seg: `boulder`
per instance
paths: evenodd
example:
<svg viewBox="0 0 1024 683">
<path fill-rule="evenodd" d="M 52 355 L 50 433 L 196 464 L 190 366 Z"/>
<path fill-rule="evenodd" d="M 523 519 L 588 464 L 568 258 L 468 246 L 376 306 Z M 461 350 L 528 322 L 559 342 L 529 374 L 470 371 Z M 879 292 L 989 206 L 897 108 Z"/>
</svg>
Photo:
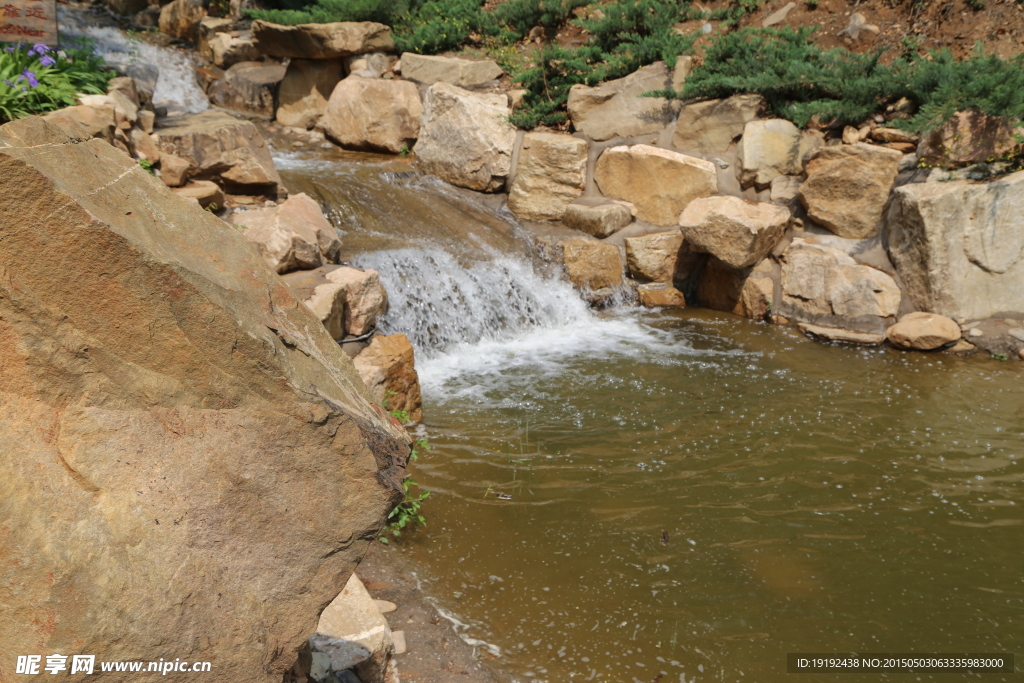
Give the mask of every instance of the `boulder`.
<svg viewBox="0 0 1024 683">
<path fill-rule="evenodd" d="M 215 211 L 225 207 L 225 197 L 220 187 L 214 182 L 203 180 L 194 180 L 181 187 L 176 187 L 171 190 L 180 197 L 188 199 L 193 199 L 204 209 L 208 207 Z"/>
<path fill-rule="evenodd" d="M 229 33 L 219 33 L 209 41 L 209 47 L 213 63 L 220 68 L 227 69 L 240 62 L 251 62 L 259 59 L 260 54 L 251 40 L 233 36 Z"/>
<path fill-rule="evenodd" d="M 213 39 L 217 36 L 224 33 L 231 33 L 233 25 L 232 19 L 216 17 L 206 16 L 201 19 L 197 28 L 196 51 L 203 57 L 208 60 L 213 58 L 213 51 L 210 44 Z"/>
<path fill-rule="evenodd" d="M 358 576 L 353 572 L 344 589 L 324 610 L 320 616 L 316 631 L 309 639 L 310 649 L 314 660 L 325 659 L 324 673 L 345 671 L 349 669 L 355 669 L 362 683 L 385 683 L 385 674 L 388 664 L 395 653 L 395 646 L 390 627 Z"/>
<path fill-rule="evenodd" d="M 956 113 L 949 121 L 922 136 L 918 145 L 917 153 L 920 160 L 930 165 L 945 166 L 960 166 L 1012 157 L 1019 152 L 1022 146 L 1019 135 L 1021 131 L 1011 126 L 1007 120 L 998 116 L 988 115 L 978 110 L 969 110 Z"/>
<path fill-rule="evenodd" d="M 708 257 L 701 270 L 696 289 L 697 303 L 704 307 L 754 319 L 763 319 L 773 310 L 774 284 L 771 263 L 764 261 L 754 268 L 735 269 L 713 257 Z"/>
<path fill-rule="evenodd" d="M 164 183 L 169 187 L 178 187 L 182 185 L 186 182 L 190 165 L 189 161 L 168 153 L 161 153 L 160 158 L 160 176 Z"/>
<path fill-rule="evenodd" d="M 161 7 L 157 6 L 149 6 L 144 9 L 136 13 L 132 18 L 132 27 L 138 29 L 159 29 L 159 19 Z"/>
<path fill-rule="evenodd" d="M 483 94 L 473 93 L 446 83 L 440 82 L 429 86 L 425 97 L 420 136 L 414 149 L 423 170 L 452 184 L 479 191 L 494 192 L 502 189 L 510 172 L 512 155 L 517 131 L 507 120 L 511 113 L 506 96 L 502 94 Z"/>
<path fill-rule="evenodd" d="M 835 341 L 859 345 L 872 346 L 883 344 L 885 337 L 881 334 L 861 332 L 806 323 L 798 323 L 798 330 L 809 336 L 830 341 Z"/>
<path fill-rule="evenodd" d="M 1024 213 L 1024 172 L 1018 172 L 990 182 L 976 183 L 961 181 L 908 184 L 894 190 L 886 218 L 889 254 L 916 308 L 929 311 L 961 321 L 982 319 L 1007 311 L 1021 311 L 1024 294 L 1024 231 L 1020 229 L 1020 218 Z"/>
<path fill-rule="evenodd" d="M 132 16 L 146 9 L 148 5 L 148 0 L 107 0 L 106 4 L 113 13 L 123 16 Z"/>
<path fill-rule="evenodd" d="M 400 500 L 410 438 L 372 399 L 346 355 L 242 237 L 219 219 L 177 197 L 132 160 L 98 139 L 77 141 L 37 116 L 0 126 L 0 213 L 3 217 L 0 292 L 0 517 L 4 531 L 0 568 L 5 613 L 19 617 L 0 619 L 0 653 L 89 653 L 98 660 L 211 661 L 231 680 L 279 683 L 316 627 L 319 612 L 339 593 L 394 505 Z M 1 664 L 5 676 L 15 668 L 12 657 Z"/>
<path fill-rule="evenodd" d="M 155 164 L 160 161 L 160 154 L 159 149 L 151 136 L 138 128 L 132 128 L 129 133 L 133 148 L 136 153 L 136 158 Z"/>
<path fill-rule="evenodd" d="M 622 285 L 623 260 L 620 247 L 590 238 L 569 238 L 561 244 L 564 265 L 570 281 L 576 287 L 584 291 L 596 292 L 600 290 L 614 290 Z"/>
<path fill-rule="evenodd" d="M 338 83 L 330 97 L 320 126 L 329 138 L 344 148 L 369 151 L 396 153 L 411 149 L 420 133 L 420 120 L 423 110 L 418 88 L 408 81 L 365 78 L 352 75 Z"/>
<path fill-rule="evenodd" d="M 779 176 L 772 180 L 770 187 L 770 201 L 778 203 L 787 204 L 798 198 L 799 194 L 799 190 L 804 180 L 801 176 Z"/>
<path fill-rule="evenodd" d="M 686 307 L 685 295 L 669 283 L 657 282 L 640 284 L 637 289 L 637 293 L 640 303 L 647 308 L 676 308 L 681 309 Z"/>
<path fill-rule="evenodd" d="M 223 112 L 209 111 L 164 119 L 161 126 L 155 133 L 161 152 L 189 160 L 189 174 L 191 178 L 217 180 L 227 191 L 276 193 L 281 181 L 273 163 L 268 146 L 253 123 L 235 118 Z"/>
<path fill-rule="evenodd" d="M 218 106 L 271 120 L 275 113 L 276 96 L 278 85 L 285 77 L 286 67 L 277 64 L 249 61 L 234 64 L 224 72 L 223 78 L 214 80 L 208 91 L 211 101 Z"/>
<path fill-rule="evenodd" d="M 737 172 L 742 188 L 753 186 L 761 190 L 769 186 L 773 179 L 781 175 L 799 175 L 803 173 L 801 143 L 803 139 L 799 129 L 789 121 L 782 119 L 752 120 L 745 125 L 743 135 L 737 151 Z"/>
<path fill-rule="evenodd" d="M 317 123 L 326 111 L 330 97 L 343 75 L 341 59 L 315 60 L 292 59 L 287 68 L 286 73 L 278 88 L 278 107 L 276 113 L 276 119 L 279 125 L 310 129 Z"/>
<path fill-rule="evenodd" d="M 191 41 L 195 41 L 198 36 L 198 25 L 206 15 L 205 4 L 203 0 L 173 0 L 161 8 L 159 19 L 159 27 L 161 32 L 174 38 Z"/>
<path fill-rule="evenodd" d="M 337 261 L 340 254 L 341 242 L 337 231 L 324 216 L 319 204 L 304 193 L 298 193 L 277 206 L 236 212 L 230 215 L 230 222 L 238 228 L 245 239 L 255 245 L 267 264 L 277 273 L 286 273 L 294 270 L 316 268 L 326 262 Z"/>
<path fill-rule="evenodd" d="M 850 319 L 872 316 L 883 318 L 895 316 L 900 307 L 901 291 L 891 276 L 872 267 L 858 264 L 852 257 L 838 249 L 808 242 L 801 238 L 795 238 L 782 256 L 782 314 L 800 320 L 815 322 L 814 316 L 834 316 Z"/>
<path fill-rule="evenodd" d="M 94 107 L 82 105 L 78 105 L 65 108 L 46 114 L 43 118 L 55 125 L 62 126 L 61 119 L 70 121 L 78 126 L 91 137 L 99 138 L 113 144 L 114 131 L 116 127 L 115 115 L 113 106 L 106 106 Z"/>
<path fill-rule="evenodd" d="M 154 132 L 155 124 L 155 112 L 148 110 L 140 110 L 138 124 L 139 128 L 148 134 L 152 134 Z"/>
<path fill-rule="evenodd" d="M 375 328 L 379 317 L 387 311 L 387 294 L 381 285 L 378 272 L 371 269 L 361 269 L 348 266 L 344 266 L 329 270 L 325 274 L 326 279 L 333 283 L 342 285 L 346 290 L 345 301 L 344 326 L 346 334 L 356 336 L 364 335 Z"/>
<path fill-rule="evenodd" d="M 629 209 L 625 204 L 614 202 L 595 204 L 575 202 L 566 205 L 562 220 L 563 224 L 570 228 L 583 232 L 598 238 L 608 237 L 632 222 L 632 215 Z"/>
<path fill-rule="evenodd" d="M 638 280 L 671 283 L 675 280 L 676 266 L 680 251 L 683 247 L 683 235 L 678 229 L 625 238 L 626 263 L 631 277 Z"/>
<path fill-rule="evenodd" d="M 647 145 L 613 146 L 602 153 L 596 164 L 595 179 L 602 193 L 607 196 L 628 201 L 637 206 L 637 218 L 661 226 L 674 226 L 678 224 L 679 215 L 692 200 L 717 194 L 718 188 L 715 165 L 711 162 Z"/>
<path fill-rule="evenodd" d="M 641 97 L 644 92 L 669 89 L 672 85 L 672 76 L 664 62 L 655 62 L 623 78 L 606 82 L 594 87 L 578 84 L 571 87 L 567 104 L 569 116 L 575 129 L 593 140 L 602 141 L 617 137 L 629 137 L 660 131 L 671 123 L 675 115 L 670 101 L 660 98 Z"/>
<path fill-rule="evenodd" d="M 564 134 L 541 132 L 529 132 L 524 137 L 520 150 L 516 173 L 508 196 L 508 208 L 523 219 L 538 221 L 562 219 L 567 205 L 582 195 L 586 184 L 586 170 L 588 154 L 586 141 Z"/>
<path fill-rule="evenodd" d="M 694 103 L 682 107 L 678 116 L 671 144 L 679 150 L 700 154 L 721 154 L 726 152 L 742 137 L 746 123 L 756 119 L 758 115 L 766 106 L 762 96 L 744 94 L 722 99 Z"/>
<path fill-rule="evenodd" d="M 139 109 L 141 102 L 138 88 L 134 79 L 126 76 L 118 76 L 109 81 L 107 87 L 107 94 L 111 95 L 115 92 L 119 93 L 128 99 L 131 107 L 135 109 L 136 119 L 140 113 Z"/>
<path fill-rule="evenodd" d="M 402 334 L 380 335 L 373 337 L 368 347 L 360 352 L 352 361 L 373 398 L 388 411 L 406 411 L 411 422 L 419 422 L 422 418 L 422 407 L 421 392 L 417 374 L 414 365 L 414 350 L 406 335 Z"/>
<path fill-rule="evenodd" d="M 845 145 L 822 148 L 813 154 L 807 164 L 807 180 L 800 186 L 799 197 L 810 218 L 840 237 L 852 239 L 863 239 L 875 236 L 881 227 L 884 209 L 897 174 L 902 155 L 897 151 L 873 145 L 859 143 L 854 145 Z"/>
<path fill-rule="evenodd" d="M 306 24 L 291 26 L 280 25 L 258 20 L 252 23 L 251 30 L 253 40 L 260 53 L 271 56 L 304 59 L 329 59 L 371 52 L 395 52 L 395 46 L 390 27 L 374 22 L 340 22 L 317 24 Z"/>
<path fill-rule="evenodd" d="M 932 350 L 955 342 L 961 338 L 961 328 L 954 320 L 937 314 L 924 312 L 913 312 L 904 316 L 894 325 L 887 330 L 886 337 L 891 344 L 903 349 Z"/>
<path fill-rule="evenodd" d="M 138 105 L 122 93 L 117 91 L 112 91 L 106 95 L 92 94 L 80 94 L 76 96 L 77 104 L 97 108 L 109 107 L 113 108 L 116 127 L 126 131 L 138 120 Z"/>
<path fill-rule="evenodd" d="M 693 200 L 680 215 L 680 225 L 683 235 L 694 250 L 711 254 L 732 268 L 739 269 L 751 267 L 766 257 L 778 244 L 788 227 L 791 215 L 788 208 L 770 203 L 760 203 L 729 196 L 717 196 Z"/>
<path fill-rule="evenodd" d="M 457 57 L 422 55 L 406 51 L 402 56 L 402 78 L 428 85 L 438 82 L 444 82 L 464 88 L 479 85 L 503 76 L 503 70 L 492 59 L 468 59 Z"/>
</svg>

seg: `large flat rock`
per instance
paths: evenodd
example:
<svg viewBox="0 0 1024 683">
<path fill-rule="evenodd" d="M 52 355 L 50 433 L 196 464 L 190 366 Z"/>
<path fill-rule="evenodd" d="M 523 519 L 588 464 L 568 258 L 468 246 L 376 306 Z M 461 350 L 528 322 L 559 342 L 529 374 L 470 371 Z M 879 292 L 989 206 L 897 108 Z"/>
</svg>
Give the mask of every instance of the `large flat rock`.
<svg viewBox="0 0 1024 683">
<path fill-rule="evenodd" d="M 130 158 L 101 140 L 69 136 L 35 116 L 0 127 L 0 376 L 0 574 L 5 618 L 0 619 L 0 679 L 14 680 L 14 653 L 87 653 L 103 660 L 211 661 L 223 680 L 279 682 L 316 626 L 320 611 L 340 592 L 393 505 L 400 499 L 409 439 L 375 403 L 339 346 L 240 234 L 212 215 L 177 197 Z M 106 673 L 108 681 L 137 680 L 138 674 Z"/>
<path fill-rule="evenodd" d="M 281 25 L 258 20 L 253 22 L 251 28 L 254 44 L 261 53 L 271 56 L 304 59 L 327 59 L 376 52 L 395 52 L 395 46 L 390 27 L 374 22 L 338 22 L 319 24 L 304 24 L 292 26 Z"/>
</svg>

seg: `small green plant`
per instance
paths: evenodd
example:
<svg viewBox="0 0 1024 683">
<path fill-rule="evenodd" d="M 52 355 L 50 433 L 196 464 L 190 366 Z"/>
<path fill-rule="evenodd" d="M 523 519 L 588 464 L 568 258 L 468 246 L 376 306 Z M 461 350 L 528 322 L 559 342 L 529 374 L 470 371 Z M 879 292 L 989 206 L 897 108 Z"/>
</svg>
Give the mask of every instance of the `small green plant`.
<svg viewBox="0 0 1024 683">
<path fill-rule="evenodd" d="M 818 6 L 818 0 L 805 0 L 805 3 L 808 9 L 815 10 Z"/>
<path fill-rule="evenodd" d="M 411 150 L 408 145 L 403 145 L 399 152 L 400 156 L 404 157 L 408 156 L 411 152 Z"/>
<path fill-rule="evenodd" d="M 999 361 L 1008 361 L 1008 356 L 1004 353 L 993 353 L 991 356 L 992 359 Z"/>
<path fill-rule="evenodd" d="M 984 0 L 966 0 L 967 6 L 976 11 L 979 11 L 984 9 L 986 5 Z"/>
<path fill-rule="evenodd" d="M 214 213 L 221 208 L 216 202 L 212 202 L 205 207 L 204 206 L 204 210 L 210 213 Z"/>
<path fill-rule="evenodd" d="M 155 173 L 153 169 L 153 163 L 147 160 L 143 159 L 139 159 L 138 162 L 141 167 L 148 173 L 155 176 Z"/>
<path fill-rule="evenodd" d="M 429 491 L 422 492 L 418 495 L 413 495 L 410 491 L 411 486 L 420 486 L 417 482 L 413 481 L 410 474 L 406 476 L 402 483 L 404 494 L 403 500 L 389 513 L 385 527 L 378 536 L 378 540 L 384 544 L 390 544 L 390 539 L 384 534 L 388 533 L 394 538 L 399 538 L 407 525 L 426 527 L 426 520 L 420 511 L 423 503 L 430 495 Z M 427 451 L 431 448 L 426 438 L 416 438 L 413 443 L 409 457 L 409 461 L 417 461 L 421 452 Z M 404 424 L 409 422 L 408 410 L 390 410 L 390 414 Z M 398 393 L 390 390 L 385 392 L 382 405 L 387 411 L 387 403 L 389 398 Z"/>
<path fill-rule="evenodd" d="M 239 230 L 243 231 L 248 229 L 248 226 L 243 225 L 239 224 L 235 224 L 234 227 Z"/>
</svg>

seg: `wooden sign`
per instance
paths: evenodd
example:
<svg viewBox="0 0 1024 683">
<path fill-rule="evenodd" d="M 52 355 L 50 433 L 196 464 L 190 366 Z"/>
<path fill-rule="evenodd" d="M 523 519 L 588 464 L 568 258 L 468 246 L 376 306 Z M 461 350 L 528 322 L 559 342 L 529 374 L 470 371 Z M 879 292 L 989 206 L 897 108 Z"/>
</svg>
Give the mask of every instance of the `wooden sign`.
<svg viewBox="0 0 1024 683">
<path fill-rule="evenodd" d="M 58 39 L 56 0 L 0 0 L 0 41 L 12 43 L 22 43 L 30 45 L 41 43 L 56 47 Z"/>
</svg>

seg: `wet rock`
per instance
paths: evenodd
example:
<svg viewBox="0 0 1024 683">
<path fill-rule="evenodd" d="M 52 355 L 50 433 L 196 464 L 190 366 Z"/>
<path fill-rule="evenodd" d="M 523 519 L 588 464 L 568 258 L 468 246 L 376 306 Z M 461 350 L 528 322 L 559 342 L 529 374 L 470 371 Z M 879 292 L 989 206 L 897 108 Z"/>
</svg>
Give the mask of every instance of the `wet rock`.
<svg viewBox="0 0 1024 683">
<path fill-rule="evenodd" d="M 17 625 L 51 623 L 59 611 L 59 628 L 33 629 L 0 625 L 0 653 L 87 653 L 114 661 L 131 651 L 148 659 L 214 661 L 235 681 L 280 682 L 316 624 L 318 611 L 340 591 L 394 504 L 399 501 L 410 439 L 371 400 L 348 358 L 242 237 L 217 218 L 177 197 L 134 161 L 100 140 L 76 141 L 37 116 L 0 126 L 0 213 L 3 217 L 0 294 L 4 379 L 0 386 L 0 506 L 5 538 L 0 548 L 0 582 L 18 589 L 4 596 L 4 614 L 18 614 Z"/>
<path fill-rule="evenodd" d="M 318 203 L 304 193 L 298 193 L 277 206 L 236 212 L 230 215 L 229 221 L 238 228 L 245 239 L 256 246 L 259 252 L 270 267 L 280 274 L 296 270 L 316 268 L 324 263 L 337 260 L 341 249 L 341 241 L 336 230 L 324 216 Z"/>
<path fill-rule="evenodd" d="M 506 121 L 511 112 L 504 94 L 489 94 L 473 93 L 440 81 L 429 87 L 425 97 L 420 136 L 414 150 L 424 171 L 435 175 L 449 183 L 479 191 L 494 192 L 502 189 L 510 172 L 516 129 Z"/>
<path fill-rule="evenodd" d="M 325 655 L 328 663 L 327 672 L 355 668 L 360 680 L 366 683 L 385 683 L 385 671 L 395 649 L 392 633 L 385 619 L 376 608 L 372 599 L 357 575 L 353 572 L 344 589 L 324 610 L 320 617 L 316 632 L 308 641 L 315 659 L 317 654 Z"/>
<path fill-rule="evenodd" d="M 670 283 L 674 282 L 679 253 L 683 246 L 683 235 L 678 229 L 664 232 L 650 233 L 641 236 L 625 238 L 626 263 L 631 277 L 637 280 Z"/>
<path fill-rule="evenodd" d="M 224 33 L 229 33 L 232 29 L 233 23 L 230 19 L 217 17 L 206 16 L 201 19 L 197 28 L 196 49 L 199 55 L 207 59 L 212 59 L 213 53 L 210 43 L 217 36 Z"/>
<path fill-rule="evenodd" d="M 276 113 L 276 120 L 280 125 L 311 129 L 327 110 L 328 102 L 332 93 L 343 76 L 341 59 L 317 60 L 291 59 L 278 90 L 278 107 Z"/>
<path fill-rule="evenodd" d="M 839 328 L 834 328 L 806 323 L 797 323 L 800 331 L 810 336 L 831 341 L 843 342 L 852 344 L 873 346 L 882 344 L 885 339 L 884 335 L 871 333 L 860 332 Z"/>
<path fill-rule="evenodd" d="M 168 187 L 179 187 L 185 183 L 187 179 L 189 169 L 191 165 L 189 161 L 168 153 L 162 153 L 160 156 L 160 164 L 161 178 Z"/>
<path fill-rule="evenodd" d="M 886 337 L 891 344 L 903 349 L 932 350 L 954 342 L 961 338 L 961 331 L 959 326 L 954 320 L 937 314 L 922 312 L 913 312 L 904 316 L 894 325 L 887 330 Z"/>
<path fill-rule="evenodd" d="M 675 226 L 683 209 L 694 199 L 710 196 L 718 191 L 717 176 L 714 164 L 709 161 L 646 145 L 612 147 L 603 152 L 597 162 L 595 172 L 596 182 L 604 195 L 634 203 L 638 218 L 660 226 Z"/>
<path fill-rule="evenodd" d="M 730 267 L 736 269 L 749 268 L 765 258 L 780 241 L 789 224 L 790 212 L 786 207 L 767 203 L 757 203 L 734 197 L 717 196 L 693 200 L 680 215 L 680 224 L 683 235 L 694 250 L 711 254 Z"/>
<path fill-rule="evenodd" d="M 782 314 L 806 321 L 816 316 L 836 316 L 849 319 L 870 316 L 884 318 L 897 315 L 902 293 L 891 276 L 872 267 L 858 264 L 853 258 L 841 250 L 808 242 L 801 238 L 795 238 L 782 256 Z"/>
<path fill-rule="evenodd" d="M 737 151 L 738 162 L 737 171 L 741 186 L 745 188 L 754 186 L 760 189 L 768 187 L 774 178 L 783 175 L 801 175 L 803 170 L 801 160 L 801 142 L 803 137 L 797 127 L 785 119 L 752 120 L 745 125 L 743 135 Z"/>
<path fill-rule="evenodd" d="M 567 105 L 569 116 L 575 129 L 596 141 L 608 140 L 615 137 L 629 137 L 660 131 L 672 122 L 674 112 L 670 103 L 665 99 L 640 97 L 646 92 L 671 88 L 672 76 L 664 62 L 655 62 L 623 78 L 606 82 L 594 87 L 577 84 L 570 89 Z"/>
<path fill-rule="evenodd" d="M 713 100 L 686 105 L 680 110 L 672 141 L 673 146 L 681 150 L 702 154 L 721 154 L 726 152 L 742 137 L 746 123 L 756 119 L 765 106 L 764 99 L 757 95 L 736 95 L 725 99 Z"/>
<path fill-rule="evenodd" d="M 166 119 L 155 133 L 162 154 L 166 153 L 188 160 L 190 164 L 189 176 L 193 178 L 215 180 L 229 191 L 237 190 L 239 194 L 276 192 L 281 182 L 265 141 L 252 122 L 237 119 L 223 112 L 208 111 L 197 114 L 184 115 Z"/>
<path fill-rule="evenodd" d="M 903 154 L 886 148 L 861 143 L 857 144 L 822 148 L 811 157 L 807 164 L 807 179 L 800 188 L 799 197 L 811 219 L 841 237 L 852 239 L 864 239 L 876 235 L 881 228 L 884 209 L 897 174 Z"/>
<path fill-rule="evenodd" d="M 960 321 L 984 318 L 1006 311 L 1020 310 L 1024 294 L 1024 232 L 1019 227 L 1020 216 L 1024 215 L 1024 172 L 1018 172 L 987 183 L 974 183 L 963 181 L 915 183 L 894 189 L 886 218 L 889 253 L 916 308 L 931 311 Z"/>
<path fill-rule="evenodd" d="M 659 282 L 641 283 L 637 288 L 637 294 L 641 304 L 647 308 L 671 308 L 682 309 L 686 307 L 686 302 L 684 294 L 669 283 Z"/>
<path fill-rule="evenodd" d="M 406 51 L 402 56 L 402 78 L 428 85 L 438 82 L 444 82 L 464 88 L 479 85 L 503 76 L 503 70 L 492 59 L 480 59 L 474 60 L 457 57 L 451 57 L 435 55 L 422 55 Z"/>
<path fill-rule="evenodd" d="M 183 198 L 188 198 L 196 200 L 203 209 L 210 207 L 213 211 L 225 207 L 225 197 L 220 187 L 211 181 L 199 180 L 189 182 L 184 187 L 178 187 L 171 189 L 174 193 Z"/>
<path fill-rule="evenodd" d="M 395 52 L 395 45 L 389 27 L 375 22 L 341 22 L 287 26 L 257 20 L 253 22 L 251 28 L 253 40 L 260 53 L 272 56 L 303 59 L 328 59 L 373 52 Z"/>
<path fill-rule="evenodd" d="M 632 215 L 628 207 L 623 204 L 612 202 L 597 204 L 574 202 L 567 205 L 562 220 L 567 227 L 586 233 L 598 238 L 605 238 L 630 224 L 632 220 Z"/>
<path fill-rule="evenodd" d="M 508 206 L 518 217 L 536 221 L 563 219 L 567 205 L 584 193 L 586 183 L 587 142 L 569 135 L 543 132 L 530 132 L 525 135 L 520 150 L 517 171 L 508 196 Z"/>
<path fill-rule="evenodd" d="M 622 285 L 623 261 L 622 253 L 619 247 L 589 238 L 571 238 L 561 243 L 563 262 L 570 281 L 576 287 L 585 291 L 595 291 L 607 289 L 616 289 Z"/>
<path fill-rule="evenodd" d="M 959 111 L 948 121 L 936 129 L 927 133 L 921 138 L 917 151 L 919 158 L 929 165 L 952 166 L 964 166 L 1013 156 L 1022 147 L 1017 132 L 1004 118 L 983 113 L 978 110 Z"/>
<path fill-rule="evenodd" d="M 373 337 L 368 347 L 362 351 L 353 359 L 353 363 L 373 398 L 388 411 L 405 411 L 413 423 L 422 420 L 422 407 L 421 392 L 417 374 L 414 365 L 414 349 L 405 334 L 395 334 L 384 336 L 380 335 Z"/>
<path fill-rule="evenodd" d="M 396 154 L 413 146 L 420 132 L 420 119 L 423 109 L 417 87 L 408 81 L 365 78 L 352 75 L 340 82 L 334 89 L 321 122 L 321 127 L 327 136 L 341 146 L 350 149 L 385 152 Z"/>
<path fill-rule="evenodd" d="M 251 62 L 259 59 L 260 54 L 251 40 L 233 36 L 229 33 L 219 33 L 209 41 L 209 47 L 213 63 L 220 68 L 228 69 L 232 66 L 241 62 Z"/>
<path fill-rule="evenodd" d="M 224 72 L 224 77 L 213 82 L 209 88 L 208 93 L 213 103 L 221 107 L 247 113 L 269 119 L 274 117 L 277 87 L 286 74 L 286 68 L 280 65 L 249 61 L 234 64 Z"/>
<path fill-rule="evenodd" d="M 199 22 L 207 15 L 203 0 L 173 0 L 161 8 L 159 20 L 159 27 L 161 32 L 174 38 L 192 41 L 197 39 Z"/>
</svg>

